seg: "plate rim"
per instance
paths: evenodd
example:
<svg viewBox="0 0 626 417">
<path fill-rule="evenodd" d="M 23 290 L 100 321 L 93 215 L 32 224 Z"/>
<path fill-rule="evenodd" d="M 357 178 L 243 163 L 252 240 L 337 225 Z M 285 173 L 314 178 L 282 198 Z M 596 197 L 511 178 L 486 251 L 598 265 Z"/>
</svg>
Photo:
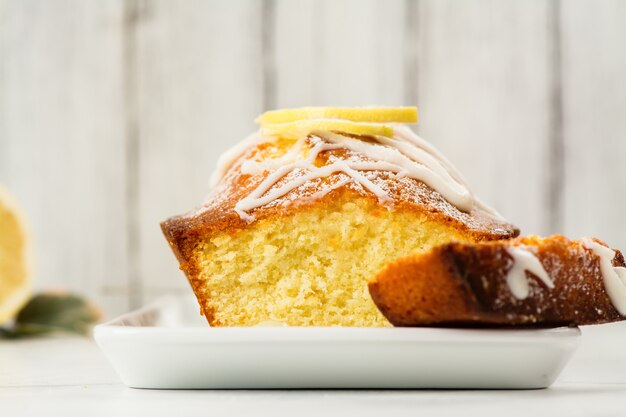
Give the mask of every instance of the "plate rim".
<svg viewBox="0 0 626 417">
<path fill-rule="evenodd" d="M 211 327 L 200 320 L 196 323 L 190 318 L 189 301 L 179 297 L 174 307 L 169 300 L 160 300 L 99 325 L 94 330 L 94 339 L 124 383 L 130 387 L 160 389 L 476 389 L 535 389 L 548 387 L 555 381 L 580 344 L 581 330 L 577 327 L 564 327 L 533 329 L 307 327 Z M 362 364 L 376 371 L 374 378 L 353 378 L 351 372 Z M 459 373 L 450 371 L 450 359 L 465 361 Z M 485 359 L 491 364 L 494 351 L 499 364 L 484 375 Z M 302 354 L 321 362 L 314 369 L 302 362 Z M 164 309 L 163 325 L 156 319 L 153 309 Z M 230 365 L 233 360 L 246 368 L 246 373 Z M 522 358 L 523 368 L 510 363 L 515 358 Z M 182 354 L 190 360 L 170 360 Z M 286 359 L 287 367 L 277 366 L 277 359 L 282 365 Z M 389 354 L 398 355 L 398 359 L 390 360 Z M 471 365 L 475 360 L 479 364 L 480 370 Z M 423 364 L 432 361 L 432 369 Z M 294 373 L 292 369 L 301 369 L 303 373 Z M 441 376 L 432 379 L 432 371 Z M 311 371 L 321 366 L 322 372 Z M 321 374 L 333 376 L 320 378 Z"/>
<path fill-rule="evenodd" d="M 408 342 L 437 343 L 447 342 L 508 344 L 512 343 L 539 344 L 549 342 L 558 339 L 562 341 L 568 340 L 577 344 L 582 332 L 578 326 L 563 326 L 547 328 L 474 328 L 450 327 L 354 327 L 328 326 L 267 326 L 239 327 L 183 326 L 141 326 L 124 324 L 125 320 L 182 302 L 182 297 L 177 300 L 171 298 L 159 299 L 135 310 L 123 314 L 106 322 L 96 325 L 93 330 L 94 338 L 98 340 L 114 338 L 138 338 L 174 344 L 186 344 L 192 338 L 212 343 L 269 342 L 312 342 L 347 341 L 351 342 L 366 341 L 370 343 Z M 163 340 L 168 335 L 176 337 Z"/>
</svg>

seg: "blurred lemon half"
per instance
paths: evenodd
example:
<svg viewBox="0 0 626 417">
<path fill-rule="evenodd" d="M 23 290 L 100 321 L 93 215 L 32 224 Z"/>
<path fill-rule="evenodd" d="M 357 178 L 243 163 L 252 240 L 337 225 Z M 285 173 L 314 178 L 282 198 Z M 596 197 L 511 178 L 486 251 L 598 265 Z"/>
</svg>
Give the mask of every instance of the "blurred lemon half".
<svg viewBox="0 0 626 417">
<path fill-rule="evenodd" d="M 28 299 L 31 293 L 31 284 L 29 270 L 30 255 L 27 235 L 23 218 L 14 200 L 5 188 L 0 185 L 0 325 L 12 318 Z"/>
</svg>

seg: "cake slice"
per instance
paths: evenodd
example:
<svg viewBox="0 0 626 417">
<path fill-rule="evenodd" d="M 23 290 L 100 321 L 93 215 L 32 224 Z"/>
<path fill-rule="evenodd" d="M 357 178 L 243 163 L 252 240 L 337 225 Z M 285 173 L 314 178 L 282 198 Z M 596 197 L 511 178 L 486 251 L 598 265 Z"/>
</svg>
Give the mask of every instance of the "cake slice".
<svg viewBox="0 0 626 417">
<path fill-rule="evenodd" d="M 416 108 L 351 109 L 306 108 L 268 113 L 258 118 L 262 128 L 223 156 L 213 177 L 211 194 L 203 206 L 187 214 L 170 218 L 162 223 L 162 229 L 197 297 L 201 311 L 212 326 L 250 326 L 268 323 L 298 326 L 391 326 L 369 296 L 367 282 L 388 262 L 399 257 L 422 252 L 449 242 L 476 242 L 513 238 L 519 231 L 474 197 L 458 172 L 435 148 L 399 123 L 416 122 Z"/>
<path fill-rule="evenodd" d="M 532 236 L 505 241 L 473 243 L 451 243 L 436 247 L 424 253 L 409 256 L 390 262 L 369 284 L 369 290 L 374 301 L 386 318 L 396 326 L 427 326 L 438 325 L 461 326 L 542 325 L 584 325 L 624 320 L 626 315 L 626 270 L 622 254 L 596 239 L 570 240 L 562 236 L 557 235 L 545 238 Z"/>
</svg>

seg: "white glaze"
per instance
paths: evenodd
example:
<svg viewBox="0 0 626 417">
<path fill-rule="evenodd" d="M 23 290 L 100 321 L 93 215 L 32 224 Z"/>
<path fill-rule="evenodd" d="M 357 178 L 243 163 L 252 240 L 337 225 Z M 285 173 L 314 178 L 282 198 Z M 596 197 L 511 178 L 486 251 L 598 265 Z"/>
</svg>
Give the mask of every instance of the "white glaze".
<svg viewBox="0 0 626 417">
<path fill-rule="evenodd" d="M 209 180 L 209 184 L 210 188 L 215 188 L 219 182 L 223 179 L 229 169 L 240 156 L 252 145 L 260 141 L 261 137 L 260 133 L 258 131 L 249 135 L 243 140 L 223 153 L 218 159 L 215 171 L 212 174 Z"/>
<path fill-rule="evenodd" d="M 529 293 L 529 286 L 527 272 L 531 273 L 537 277 L 550 289 L 554 288 L 554 283 L 539 260 L 528 248 L 522 247 L 508 247 L 507 252 L 513 259 L 513 264 L 507 274 L 506 280 L 510 290 L 515 298 L 522 300 L 528 297 Z"/>
<path fill-rule="evenodd" d="M 591 251 L 599 257 L 600 267 L 605 289 L 614 307 L 621 315 L 626 316 L 626 268 L 622 267 L 614 267 L 612 263 L 615 256 L 615 251 L 594 241 L 590 238 L 582 238 L 583 246 Z"/>
<path fill-rule="evenodd" d="M 462 174 L 446 157 L 427 141 L 416 134 L 413 130 L 406 126 L 399 126 L 394 129 L 396 138 L 413 144 L 413 145 L 423 149 L 439 160 L 454 179 L 459 183 L 469 189 L 468 183 Z M 486 204 L 480 199 L 474 195 L 474 208 L 484 213 L 493 218 L 503 221 L 505 220 L 496 210 Z"/>
<path fill-rule="evenodd" d="M 317 192 L 307 198 L 320 198 L 334 189 L 352 182 L 360 184 L 363 188 L 373 193 L 382 202 L 389 201 L 389 195 L 360 172 L 376 170 L 394 172 L 397 178 L 410 177 L 422 181 L 437 191 L 449 202 L 461 210 L 468 212 L 473 209 L 499 220 L 503 220 L 501 215 L 472 195 L 462 174 L 434 147 L 405 126 L 395 126 L 394 131 L 394 138 L 376 137 L 376 144 L 329 132 L 315 132 L 322 143 L 317 143 L 315 147 L 309 150 L 305 163 L 301 163 L 307 137 L 299 139 L 286 154 L 279 158 L 264 161 L 244 160 L 241 166 L 241 173 L 256 174 L 268 171 L 272 172 L 252 193 L 237 204 L 234 210 L 244 219 L 251 222 L 254 218 L 246 212 L 269 203 L 311 180 L 340 172 L 345 173 L 349 178 Z M 245 152 L 251 146 L 262 141 L 268 141 L 276 139 L 262 136 L 259 132 L 255 132 L 240 143 L 228 150 L 219 158 L 217 167 L 210 180 L 210 187 L 214 189 L 224 177 L 230 168 Z M 365 156 L 374 161 L 343 161 L 336 158 L 327 167 L 315 167 L 314 162 L 319 152 L 338 148 L 345 148 Z M 283 177 L 296 170 L 299 175 L 292 175 L 293 179 L 284 183 L 279 187 L 274 187 Z"/>
<path fill-rule="evenodd" d="M 397 128 L 398 134 L 394 139 L 383 137 L 376 137 L 374 143 L 330 132 L 313 132 L 310 139 L 314 144 L 303 159 L 303 151 L 306 137 L 299 139 L 286 154 L 279 158 L 262 161 L 247 160 L 242 163 L 241 169 L 242 173 L 252 174 L 270 171 L 270 173 L 251 193 L 236 204 L 235 210 L 243 220 L 252 221 L 253 217 L 248 214 L 250 210 L 270 203 L 311 180 L 326 177 L 338 172 L 346 174 L 350 179 L 344 181 L 342 185 L 352 182 L 358 184 L 373 194 L 383 203 L 391 199 L 382 188 L 367 178 L 362 172 L 378 170 L 395 173 L 398 178 L 409 177 L 422 181 L 438 192 L 449 202 L 461 210 L 469 212 L 474 206 L 482 208 L 483 204 L 475 200 L 458 171 L 443 156 L 424 140 L 411 133 L 409 129 Z M 368 161 L 345 160 L 331 157 L 328 165 L 319 167 L 313 164 L 321 151 L 343 148 L 367 157 Z M 335 185 L 316 192 L 314 197 L 319 198 L 339 186 Z M 291 177 L 280 185 L 276 186 L 279 181 L 292 173 Z M 224 176 L 223 171 L 216 176 Z"/>
</svg>

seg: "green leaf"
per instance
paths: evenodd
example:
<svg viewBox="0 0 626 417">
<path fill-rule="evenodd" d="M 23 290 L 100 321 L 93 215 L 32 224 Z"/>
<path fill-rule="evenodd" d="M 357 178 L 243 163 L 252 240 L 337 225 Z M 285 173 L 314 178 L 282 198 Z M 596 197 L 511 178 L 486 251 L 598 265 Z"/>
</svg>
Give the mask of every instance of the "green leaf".
<svg viewBox="0 0 626 417">
<path fill-rule="evenodd" d="M 13 338 L 18 337 L 11 329 L 4 327 L 0 327 L 0 338 Z"/>
<path fill-rule="evenodd" d="M 92 325 L 101 319 L 100 311 L 92 304 L 80 296 L 60 293 L 44 293 L 35 296 L 22 308 L 16 317 L 14 327 L 3 331 L 5 337 L 33 336 L 57 332 L 69 332 L 81 334 L 87 334 Z"/>
</svg>

